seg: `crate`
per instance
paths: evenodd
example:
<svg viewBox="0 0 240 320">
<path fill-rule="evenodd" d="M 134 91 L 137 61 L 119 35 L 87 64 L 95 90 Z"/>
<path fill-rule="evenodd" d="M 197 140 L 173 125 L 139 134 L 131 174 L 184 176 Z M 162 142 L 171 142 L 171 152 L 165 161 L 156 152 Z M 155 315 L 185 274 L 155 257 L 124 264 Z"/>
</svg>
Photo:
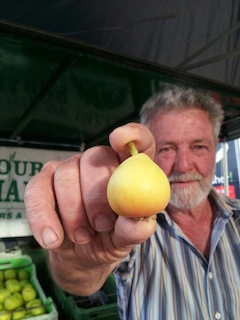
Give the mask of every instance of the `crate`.
<svg viewBox="0 0 240 320">
<path fill-rule="evenodd" d="M 14 269 L 16 270 L 22 268 L 26 269 L 30 276 L 30 281 L 34 287 L 37 292 L 38 296 L 41 300 L 47 312 L 46 314 L 37 316 L 33 316 L 26 319 L 31 320 L 58 320 L 58 312 L 54 303 L 51 297 L 46 297 L 46 296 L 38 280 L 36 272 L 36 267 L 32 260 L 30 256 L 26 255 L 22 255 L 20 250 L 18 250 L 8 253 L 0 253 L 0 270 Z"/>
<path fill-rule="evenodd" d="M 87 297 L 81 297 L 69 295 L 56 285 L 55 284 L 55 289 L 54 298 L 57 303 L 68 317 L 68 320 L 91 320 L 95 319 L 110 320 L 119 320 L 118 311 L 116 291 L 116 286 L 114 277 L 111 274 L 106 281 L 101 290 L 94 295 Z M 98 300 L 102 300 L 102 304 L 98 306 L 91 306 L 92 302 L 94 298 L 98 298 Z M 103 291 L 104 295 L 100 295 Z M 85 303 L 86 307 L 83 306 Z"/>
</svg>

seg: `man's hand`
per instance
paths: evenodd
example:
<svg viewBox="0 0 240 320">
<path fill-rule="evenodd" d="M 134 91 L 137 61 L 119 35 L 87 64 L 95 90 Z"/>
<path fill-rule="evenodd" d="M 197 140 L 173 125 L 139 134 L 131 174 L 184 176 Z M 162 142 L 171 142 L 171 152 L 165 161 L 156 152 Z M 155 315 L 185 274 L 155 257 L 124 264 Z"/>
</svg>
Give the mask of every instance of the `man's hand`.
<svg viewBox="0 0 240 320">
<path fill-rule="evenodd" d="M 114 268 L 132 249 L 135 245 L 148 239 L 155 230 L 156 226 L 155 220 L 141 221 L 116 215 L 111 209 L 107 200 L 106 190 L 108 181 L 115 168 L 126 158 L 130 155 L 127 145 L 130 141 L 134 141 L 139 151 L 144 152 L 153 158 L 155 150 L 155 145 L 153 137 L 148 129 L 140 124 L 131 123 L 113 130 L 109 138 L 111 147 L 99 146 L 88 149 L 83 153 L 65 161 L 47 163 L 40 172 L 31 179 L 26 188 L 25 195 L 26 212 L 31 229 L 35 238 L 42 247 L 49 250 L 52 273 L 57 282 L 67 291 L 77 294 L 88 295 L 98 290 L 105 281 L 107 276 Z"/>
</svg>

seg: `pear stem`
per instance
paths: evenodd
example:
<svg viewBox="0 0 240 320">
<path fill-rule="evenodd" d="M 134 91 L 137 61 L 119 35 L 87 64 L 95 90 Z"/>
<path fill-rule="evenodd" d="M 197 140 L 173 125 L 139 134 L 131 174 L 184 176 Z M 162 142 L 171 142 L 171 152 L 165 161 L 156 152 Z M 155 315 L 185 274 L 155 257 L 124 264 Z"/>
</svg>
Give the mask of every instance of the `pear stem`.
<svg viewBox="0 0 240 320">
<path fill-rule="evenodd" d="M 137 155 L 138 153 L 138 151 L 136 147 L 134 142 L 129 142 L 131 143 L 128 143 L 129 150 L 131 154 L 131 156 Z"/>
</svg>

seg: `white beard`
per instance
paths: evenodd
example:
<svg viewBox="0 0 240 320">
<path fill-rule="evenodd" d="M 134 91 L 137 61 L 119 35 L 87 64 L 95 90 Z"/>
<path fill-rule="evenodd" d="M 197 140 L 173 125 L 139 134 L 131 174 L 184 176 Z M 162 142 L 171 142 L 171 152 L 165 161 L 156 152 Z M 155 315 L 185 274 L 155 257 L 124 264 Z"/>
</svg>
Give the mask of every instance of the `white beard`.
<svg viewBox="0 0 240 320">
<path fill-rule="evenodd" d="M 192 174 L 194 173 L 188 173 L 182 174 L 174 173 L 169 176 L 169 182 L 178 181 L 196 181 L 194 185 L 189 187 L 182 188 L 178 188 L 177 186 L 171 184 L 171 194 L 170 205 L 183 210 L 192 208 L 197 206 L 207 197 L 211 189 L 213 174 L 211 178 L 205 179 L 198 173 Z"/>
</svg>

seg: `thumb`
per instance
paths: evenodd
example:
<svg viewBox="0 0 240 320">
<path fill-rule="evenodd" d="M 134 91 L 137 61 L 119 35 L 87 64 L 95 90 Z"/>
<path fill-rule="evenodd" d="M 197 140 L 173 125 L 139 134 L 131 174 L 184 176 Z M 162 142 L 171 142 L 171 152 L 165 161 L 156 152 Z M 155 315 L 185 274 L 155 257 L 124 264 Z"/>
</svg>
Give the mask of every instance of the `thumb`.
<svg viewBox="0 0 240 320">
<path fill-rule="evenodd" d="M 156 215 L 150 217 L 142 219 L 126 218 L 128 217 L 119 216 L 117 219 L 114 230 L 114 243 L 117 248 L 120 249 L 131 247 L 144 242 L 155 232 L 157 226 Z"/>
</svg>

